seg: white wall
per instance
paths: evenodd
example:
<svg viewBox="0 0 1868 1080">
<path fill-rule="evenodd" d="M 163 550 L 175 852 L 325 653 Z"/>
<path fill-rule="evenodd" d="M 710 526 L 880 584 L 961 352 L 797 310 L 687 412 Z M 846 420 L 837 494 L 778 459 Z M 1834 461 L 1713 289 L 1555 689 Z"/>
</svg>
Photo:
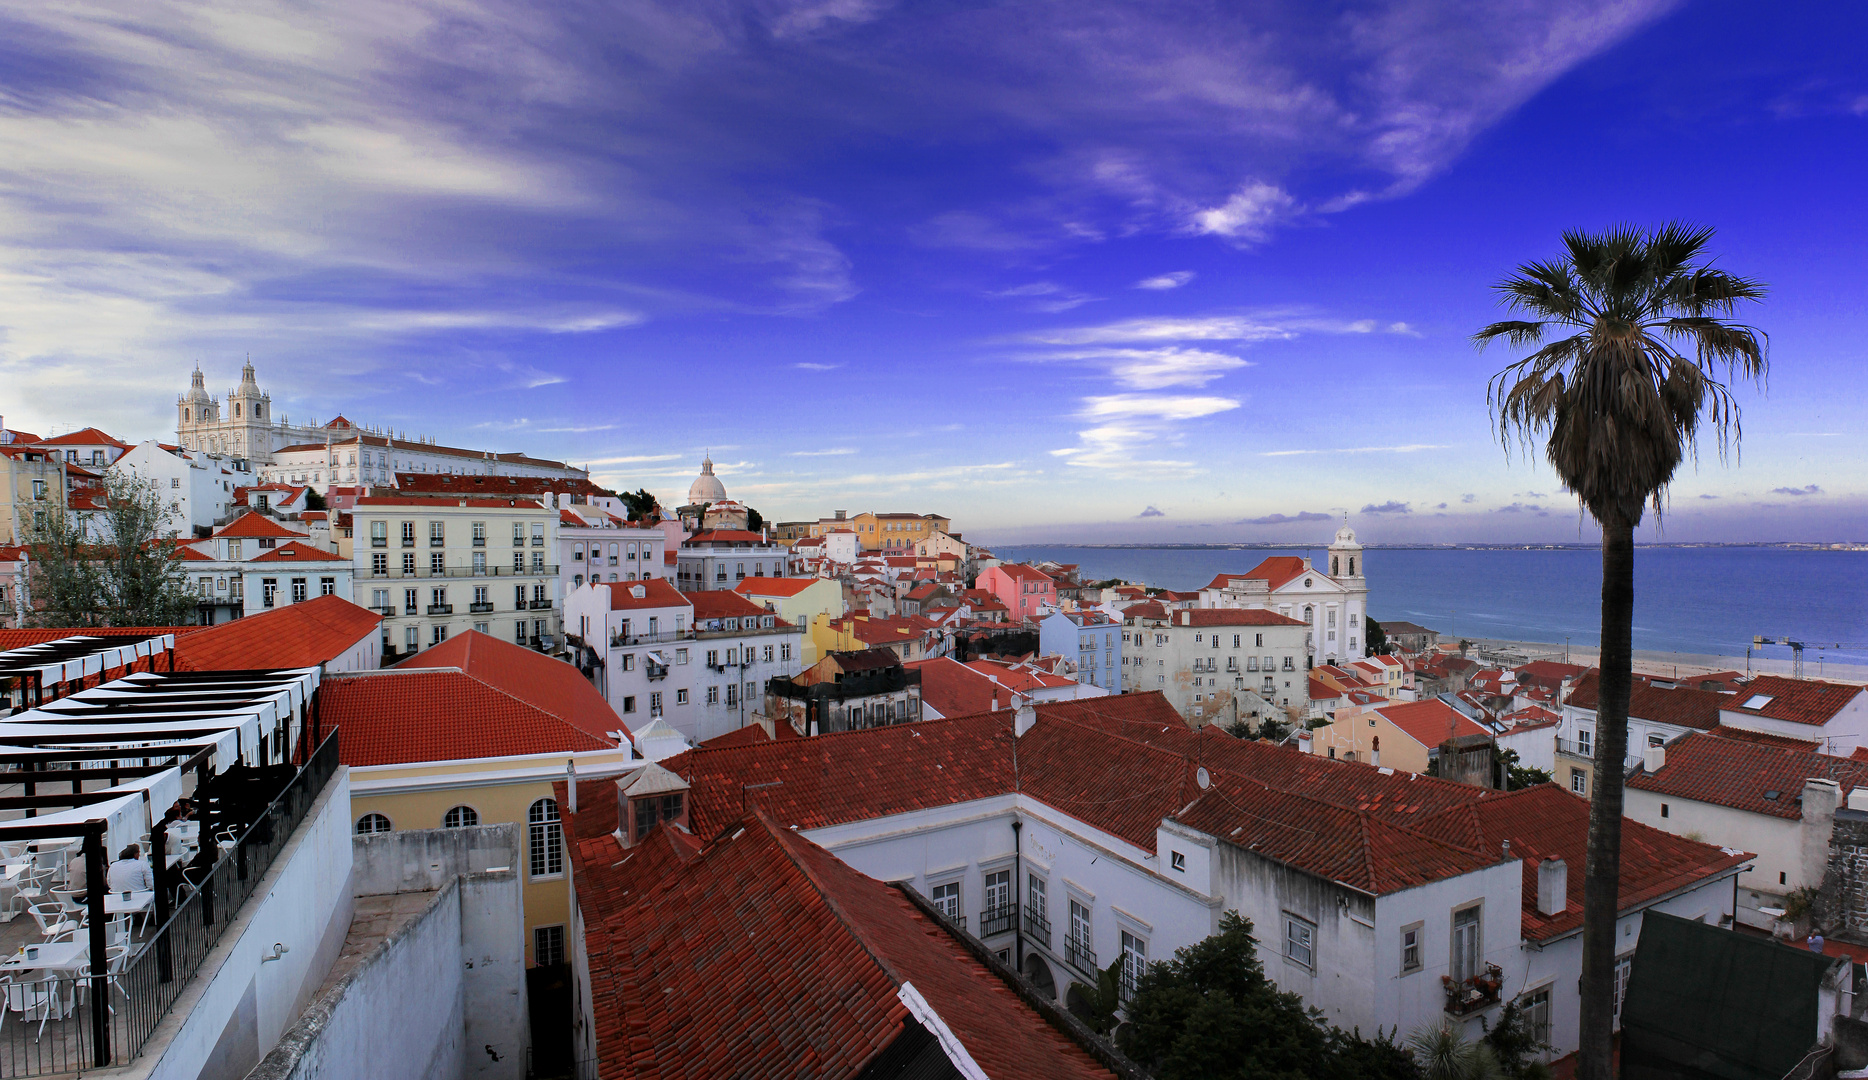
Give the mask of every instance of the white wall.
<svg viewBox="0 0 1868 1080">
<path fill-rule="evenodd" d="M 1540 769 L 1555 778 L 1555 742 L 1560 724 L 1497 736 L 1495 741 L 1500 751 L 1511 750 L 1518 752 L 1519 766 Z"/>
<path fill-rule="evenodd" d="M 234 1080 L 245 1075 L 278 1040 L 322 982 L 341 949 L 352 919 L 349 769 L 340 767 L 255 891 L 151 1037 L 143 1054 L 121 1075 L 158 1080 Z M 275 961 L 261 962 L 277 941 L 291 950 Z"/>
<path fill-rule="evenodd" d="M 1751 870 L 1739 875 L 1739 919 L 1747 925 L 1770 930 L 1777 920 L 1758 911 L 1759 907 L 1780 907 L 1784 894 L 1800 887 L 1821 885 L 1803 878 L 1800 847 L 1804 826 L 1800 819 L 1785 819 L 1630 787 L 1625 790 L 1625 814 L 1628 818 L 1674 834 L 1756 854 Z M 1785 800 L 1801 796 L 1800 791 L 1782 793 Z M 1668 806 L 1668 816 L 1661 817 L 1661 804 Z"/>
<path fill-rule="evenodd" d="M 1868 692 L 1859 693 L 1823 727 L 1781 720 L 1725 709 L 1720 709 L 1720 721 L 1723 725 L 1806 740 L 1821 740 L 1820 752 L 1845 757 L 1851 755 L 1857 747 L 1868 745 Z M 1748 695 L 1740 690 L 1739 699 Z"/>
</svg>

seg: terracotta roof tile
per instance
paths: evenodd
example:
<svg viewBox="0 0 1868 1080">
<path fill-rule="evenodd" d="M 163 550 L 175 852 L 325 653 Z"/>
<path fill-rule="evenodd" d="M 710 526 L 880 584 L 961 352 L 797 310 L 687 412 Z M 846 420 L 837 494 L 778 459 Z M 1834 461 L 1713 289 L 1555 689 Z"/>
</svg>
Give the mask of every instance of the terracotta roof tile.
<svg viewBox="0 0 1868 1080">
<path fill-rule="evenodd" d="M 1836 779 L 1845 793 L 1856 786 L 1868 786 L 1868 763 L 1805 750 L 1727 738 L 1714 734 L 1694 732 L 1667 744 L 1665 766 L 1653 772 L 1640 771 L 1628 778 L 1627 787 L 1788 819 L 1801 819 L 1801 796 L 1807 778 Z"/>
<path fill-rule="evenodd" d="M 177 641 L 176 662 L 178 669 L 204 671 L 310 667 L 329 662 L 379 630 L 381 615 L 331 594 L 200 630 Z"/>
<path fill-rule="evenodd" d="M 307 534 L 289 528 L 264 514 L 247 511 L 228 524 L 213 531 L 214 537 L 245 538 L 257 537 L 264 538 L 304 538 Z"/>
<path fill-rule="evenodd" d="M 1717 693 L 1687 688 L 1661 689 L 1637 680 L 1631 686 L 1629 712 L 1632 718 L 1699 730 L 1707 730 L 1719 725 L 1719 709 L 1730 707 L 1733 699 Z M 1579 678 L 1566 701 L 1568 705 L 1581 709 L 1596 710 L 1598 701 L 1600 670 L 1592 668 Z"/>
<path fill-rule="evenodd" d="M 1795 679 L 1776 676 L 1759 676 L 1735 695 L 1720 698 L 1723 708 L 1740 713 L 1820 727 L 1825 725 L 1865 691 L 1861 686 L 1810 679 Z M 1761 698 L 1769 699 L 1760 707 L 1747 707 L 1749 703 Z"/>
</svg>

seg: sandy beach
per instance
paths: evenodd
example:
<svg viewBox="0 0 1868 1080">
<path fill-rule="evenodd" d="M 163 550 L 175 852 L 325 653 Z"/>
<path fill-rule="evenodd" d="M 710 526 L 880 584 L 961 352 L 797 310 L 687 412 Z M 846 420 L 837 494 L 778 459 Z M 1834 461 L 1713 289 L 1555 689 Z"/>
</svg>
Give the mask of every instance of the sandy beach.
<svg viewBox="0 0 1868 1080">
<path fill-rule="evenodd" d="M 1642 650 L 1634 651 L 1634 668 L 1637 672 L 1670 677 L 1734 670 L 1756 674 L 1792 674 L 1792 661 L 1782 648 L 1775 648 L 1771 657 L 1722 656 Z M 1490 662 L 1520 663 L 1532 660 L 1565 660 L 1565 646 L 1561 644 L 1485 639 L 1465 639 L 1471 641 L 1474 657 Z M 1813 651 L 1805 654 L 1804 677 L 1829 679 L 1835 681 L 1868 684 L 1868 666 L 1821 662 Z M 1594 647 L 1572 646 L 1568 648 L 1568 662 L 1587 666 L 1596 663 L 1598 652 Z"/>
</svg>

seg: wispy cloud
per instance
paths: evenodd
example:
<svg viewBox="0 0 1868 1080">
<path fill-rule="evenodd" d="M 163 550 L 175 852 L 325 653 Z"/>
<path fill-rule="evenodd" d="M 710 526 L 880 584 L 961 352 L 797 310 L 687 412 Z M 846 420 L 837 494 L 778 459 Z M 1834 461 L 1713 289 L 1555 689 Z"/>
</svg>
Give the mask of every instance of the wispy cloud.
<svg viewBox="0 0 1868 1080">
<path fill-rule="evenodd" d="M 586 463 L 593 466 L 609 465 L 640 464 L 680 460 L 684 455 L 670 454 L 658 455 L 634 455 L 605 457 L 591 459 Z"/>
<path fill-rule="evenodd" d="M 1810 484 L 1802 488 L 1790 487 L 1780 487 L 1771 489 L 1771 494 L 1776 494 L 1801 497 L 1822 494 L 1822 490 L 1817 484 Z"/>
<path fill-rule="evenodd" d="M 1406 453 L 1410 453 L 1451 448 L 1451 444 L 1404 444 L 1402 445 L 1342 448 L 1290 449 L 1262 452 L 1260 456 L 1277 457 L 1324 454 Z"/>
<path fill-rule="evenodd" d="M 614 430 L 618 425 L 612 424 L 603 424 L 601 425 L 575 426 L 543 427 L 534 429 L 542 433 L 585 433 Z"/>
<path fill-rule="evenodd" d="M 858 452 L 855 448 L 828 448 L 830 449 L 797 451 L 789 452 L 787 456 L 798 457 L 823 457 L 852 455 Z"/>
<path fill-rule="evenodd" d="M 820 372 L 834 370 L 842 366 L 838 364 L 815 362 L 797 362 L 792 365 L 794 368 L 811 371 L 816 371 Z"/>
<path fill-rule="evenodd" d="M 1177 271 L 1143 279 L 1135 284 L 1135 288 L 1146 290 L 1171 290 L 1184 286 L 1193 280 L 1196 275 L 1194 271 Z"/>
<path fill-rule="evenodd" d="M 1094 296 L 1071 289 L 1053 282 L 1040 281 L 987 293 L 993 298 L 1018 300 L 1028 310 L 1046 313 L 1059 313 L 1070 310 L 1096 299 Z"/>
<path fill-rule="evenodd" d="M 1298 208 L 1296 200 L 1279 186 L 1259 180 L 1250 180 L 1238 188 L 1220 205 L 1194 212 L 1188 223 L 1190 230 L 1197 233 L 1219 236 L 1240 246 L 1247 246 L 1263 242 L 1269 235 L 1272 226 L 1292 216 Z"/>
<path fill-rule="evenodd" d="M 1080 445 L 1050 451 L 1072 466 L 1120 472 L 1131 475 L 1185 474 L 1198 470 L 1193 461 L 1146 456 L 1156 445 L 1175 443 L 1177 425 L 1236 409 L 1241 404 L 1238 400 L 1210 395 L 1175 395 L 1138 393 L 1084 397 L 1078 416 L 1093 425 L 1077 432 Z"/>
<path fill-rule="evenodd" d="M 1360 513 L 1381 515 L 1388 514 L 1408 514 L 1411 510 L 1410 503 L 1391 500 L 1380 504 L 1368 504 L 1361 507 Z"/>
<path fill-rule="evenodd" d="M 1291 515 L 1276 513 L 1258 517 L 1245 519 L 1235 522 L 1237 524 L 1264 526 L 1325 521 L 1333 520 L 1330 514 L 1306 511 Z"/>
<path fill-rule="evenodd" d="M 1164 512 L 1152 505 L 1148 505 L 1143 511 L 1136 515 L 1137 518 L 1142 518 L 1161 517 L 1165 516 Z"/>
<path fill-rule="evenodd" d="M 1471 504 L 1476 502 L 1477 498 L 1476 494 L 1470 493 L 1460 495 L 1460 500 L 1462 504 Z"/>
<path fill-rule="evenodd" d="M 1525 514 L 1543 517 L 1549 517 L 1548 511 L 1537 505 L 1521 503 L 1514 503 L 1508 505 L 1495 508 L 1494 513 Z"/>
</svg>

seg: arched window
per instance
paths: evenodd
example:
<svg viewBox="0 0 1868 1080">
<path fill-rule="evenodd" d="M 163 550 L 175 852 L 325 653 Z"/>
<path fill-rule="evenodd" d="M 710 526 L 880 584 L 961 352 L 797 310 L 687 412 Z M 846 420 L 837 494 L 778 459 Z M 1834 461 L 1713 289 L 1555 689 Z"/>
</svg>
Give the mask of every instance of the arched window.
<svg viewBox="0 0 1868 1080">
<path fill-rule="evenodd" d="M 364 815 L 358 819 L 355 830 L 358 835 L 369 835 L 388 832 L 393 830 L 393 826 L 390 820 L 384 815 L 372 812 Z"/>
<path fill-rule="evenodd" d="M 458 805 L 448 810 L 444 816 L 443 828 L 458 828 L 475 826 L 479 825 L 479 815 L 474 808 L 463 805 Z"/>
<path fill-rule="evenodd" d="M 558 808 L 554 799 L 544 798 L 533 803 L 528 810 L 528 844 L 530 876 L 535 878 L 562 874 L 564 870 L 562 831 Z"/>
<path fill-rule="evenodd" d="M 1303 614 L 1303 621 L 1307 623 L 1314 623 L 1313 608 L 1310 606 L 1305 606 Z"/>
</svg>

